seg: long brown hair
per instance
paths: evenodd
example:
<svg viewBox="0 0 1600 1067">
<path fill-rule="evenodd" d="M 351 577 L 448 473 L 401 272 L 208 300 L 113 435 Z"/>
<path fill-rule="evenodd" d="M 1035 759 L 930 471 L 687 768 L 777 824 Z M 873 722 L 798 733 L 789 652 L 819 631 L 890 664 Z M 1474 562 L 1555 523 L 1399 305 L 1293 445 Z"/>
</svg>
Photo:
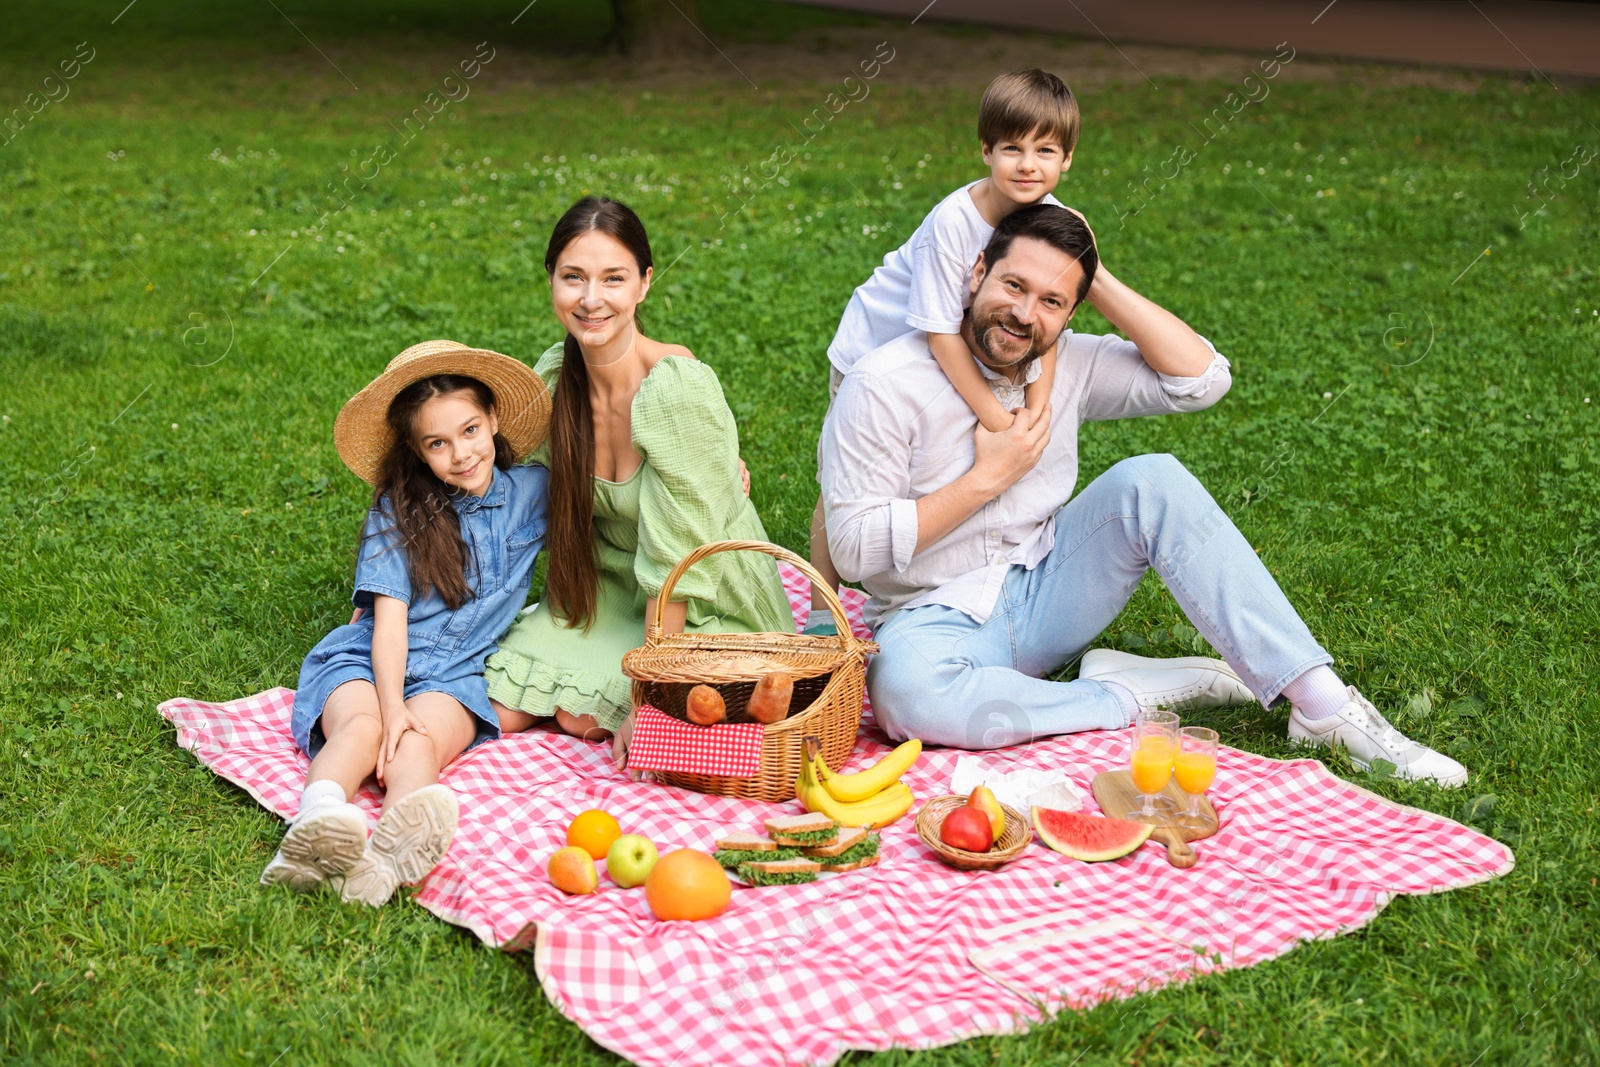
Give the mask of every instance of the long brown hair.
<svg viewBox="0 0 1600 1067">
<path fill-rule="evenodd" d="M 599 580 L 599 558 L 593 522 L 595 440 L 587 370 L 578 340 L 569 331 L 564 340 L 562 366 L 553 399 L 550 428 L 551 468 L 547 543 L 551 561 L 546 580 L 546 598 L 569 627 L 592 627 L 596 612 Z M 633 256 L 641 275 L 652 267 L 653 260 L 646 231 L 638 216 L 623 203 L 607 198 L 590 196 L 577 201 L 555 225 L 545 255 L 546 275 L 553 275 L 560 254 L 574 239 L 597 230 L 619 241 Z M 633 328 L 641 328 L 636 310 Z"/>
<path fill-rule="evenodd" d="M 390 404 L 386 418 L 395 438 L 379 467 L 375 483 L 373 505 L 392 523 L 388 530 L 397 530 L 405 553 L 414 602 L 435 588 L 452 612 L 474 596 L 468 580 L 469 552 L 460 532 L 459 517 L 450 502 L 454 491 L 436 476 L 416 450 L 415 418 L 424 404 L 435 397 L 465 392 L 485 415 L 495 410 L 493 393 L 483 382 L 469 376 L 445 374 L 422 379 L 401 391 Z M 496 432 L 494 465 L 502 470 L 510 468 L 515 458 L 511 444 L 503 435 Z"/>
</svg>

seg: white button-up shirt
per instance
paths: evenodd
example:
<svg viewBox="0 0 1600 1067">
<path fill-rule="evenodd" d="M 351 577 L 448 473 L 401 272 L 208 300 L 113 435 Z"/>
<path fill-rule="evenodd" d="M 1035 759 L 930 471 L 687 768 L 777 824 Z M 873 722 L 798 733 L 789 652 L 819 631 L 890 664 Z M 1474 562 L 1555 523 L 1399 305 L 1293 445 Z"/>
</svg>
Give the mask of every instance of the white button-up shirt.
<svg viewBox="0 0 1600 1067">
<path fill-rule="evenodd" d="M 960 610 L 981 624 L 989 619 L 1010 566 L 1034 567 L 1053 548 L 1055 512 L 1073 495 L 1078 474 L 1077 432 L 1081 422 L 1200 410 L 1218 401 L 1232 384 L 1228 361 L 1218 353 L 1201 376 L 1189 378 L 1159 374 L 1146 363 L 1135 345 L 1117 336 L 1078 335 L 1065 330 L 1058 344 L 1051 441 L 1035 468 L 936 543 L 914 554 L 918 538 L 916 500 L 945 486 L 972 469 L 977 418 L 932 358 L 926 334 L 917 330 L 888 343 L 865 356 L 845 378 L 826 422 L 819 445 L 820 479 L 832 560 L 843 578 L 862 582 L 870 596 L 864 617 L 873 628 L 898 609 L 938 603 Z M 1008 410 L 1024 405 L 1023 388 L 978 363 L 999 400 Z M 1038 375 L 1037 363 L 1028 369 L 1028 382 Z"/>
</svg>

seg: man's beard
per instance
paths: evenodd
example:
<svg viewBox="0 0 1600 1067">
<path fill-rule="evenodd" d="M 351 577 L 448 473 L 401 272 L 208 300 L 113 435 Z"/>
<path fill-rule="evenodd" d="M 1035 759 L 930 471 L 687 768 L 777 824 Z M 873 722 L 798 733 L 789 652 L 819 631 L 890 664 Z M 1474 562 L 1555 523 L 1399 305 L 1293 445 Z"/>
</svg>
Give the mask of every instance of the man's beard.
<svg viewBox="0 0 1600 1067">
<path fill-rule="evenodd" d="M 986 363 L 994 370 L 1025 370 L 1030 364 L 1039 359 L 1053 342 L 1041 338 L 1037 327 L 1022 324 L 1009 315 L 1002 312 L 997 312 L 980 321 L 975 316 L 972 321 L 973 335 L 976 343 L 984 355 Z M 1026 335 L 1029 339 L 1028 348 L 1020 355 L 1013 357 L 1007 352 L 998 350 L 991 342 L 991 338 L 1003 338 L 1001 343 L 1015 345 L 1017 340 L 1002 331 L 1002 326 L 1015 332 Z"/>
</svg>

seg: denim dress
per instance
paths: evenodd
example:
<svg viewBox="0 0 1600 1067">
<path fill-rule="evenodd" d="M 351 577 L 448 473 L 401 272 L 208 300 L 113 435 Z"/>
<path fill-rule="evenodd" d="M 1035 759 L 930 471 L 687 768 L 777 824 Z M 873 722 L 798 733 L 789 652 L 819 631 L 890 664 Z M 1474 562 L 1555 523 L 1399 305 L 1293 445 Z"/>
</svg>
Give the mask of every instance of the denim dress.
<svg viewBox="0 0 1600 1067">
<path fill-rule="evenodd" d="M 313 758 L 326 741 L 319 721 L 327 698 L 340 684 L 357 679 L 373 682 L 372 651 L 375 595 L 382 594 L 407 603 L 408 648 L 403 692 L 406 699 L 423 692 L 440 692 L 455 697 L 477 720 L 473 746 L 500 737 L 499 722 L 489 702 L 484 675 L 485 660 L 524 605 L 546 530 L 548 470 L 533 464 L 494 471 L 491 486 L 481 497 L 463 493 L 452 497 L 469 558 L 468 585 L 473 595 L 457 610 L 450 610 L 436 589 L 413 598 L 404 547 L 387 514 L 387 498 L 369 512 L 356 568 L 352 603 L 366 613 L 357 622 L 338 627 L 314 647 L 302 664 L 291 719 L 292 734 L 299 748 Z"/>
</svg>

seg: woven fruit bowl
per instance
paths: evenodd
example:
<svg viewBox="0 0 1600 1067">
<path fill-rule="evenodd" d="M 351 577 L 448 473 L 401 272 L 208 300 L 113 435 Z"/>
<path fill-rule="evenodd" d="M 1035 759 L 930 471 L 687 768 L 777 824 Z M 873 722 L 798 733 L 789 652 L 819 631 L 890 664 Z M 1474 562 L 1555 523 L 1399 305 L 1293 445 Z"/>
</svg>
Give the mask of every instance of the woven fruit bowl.
<svg viewBox="0 0 1600 1067">
<path fill-rule="evenodd" d="M 947 864 L 961 870 L 979 870 L 994 869 L 1015 858 L 1032 842 L 1033 834 L 1030 818 L 1008 805 L 1000 805 L 1005 817 L 1005 827 L 1000 838 L 989 851 L 981 853 L 955 848 L 944 843 L 939 836 L 945 818 L 952 810 L 966 805 L 968 797 L 957 795 L 945 795 L 928 800 L 919 811 L 915 823 L 919 838 Z"/>
</svg>

